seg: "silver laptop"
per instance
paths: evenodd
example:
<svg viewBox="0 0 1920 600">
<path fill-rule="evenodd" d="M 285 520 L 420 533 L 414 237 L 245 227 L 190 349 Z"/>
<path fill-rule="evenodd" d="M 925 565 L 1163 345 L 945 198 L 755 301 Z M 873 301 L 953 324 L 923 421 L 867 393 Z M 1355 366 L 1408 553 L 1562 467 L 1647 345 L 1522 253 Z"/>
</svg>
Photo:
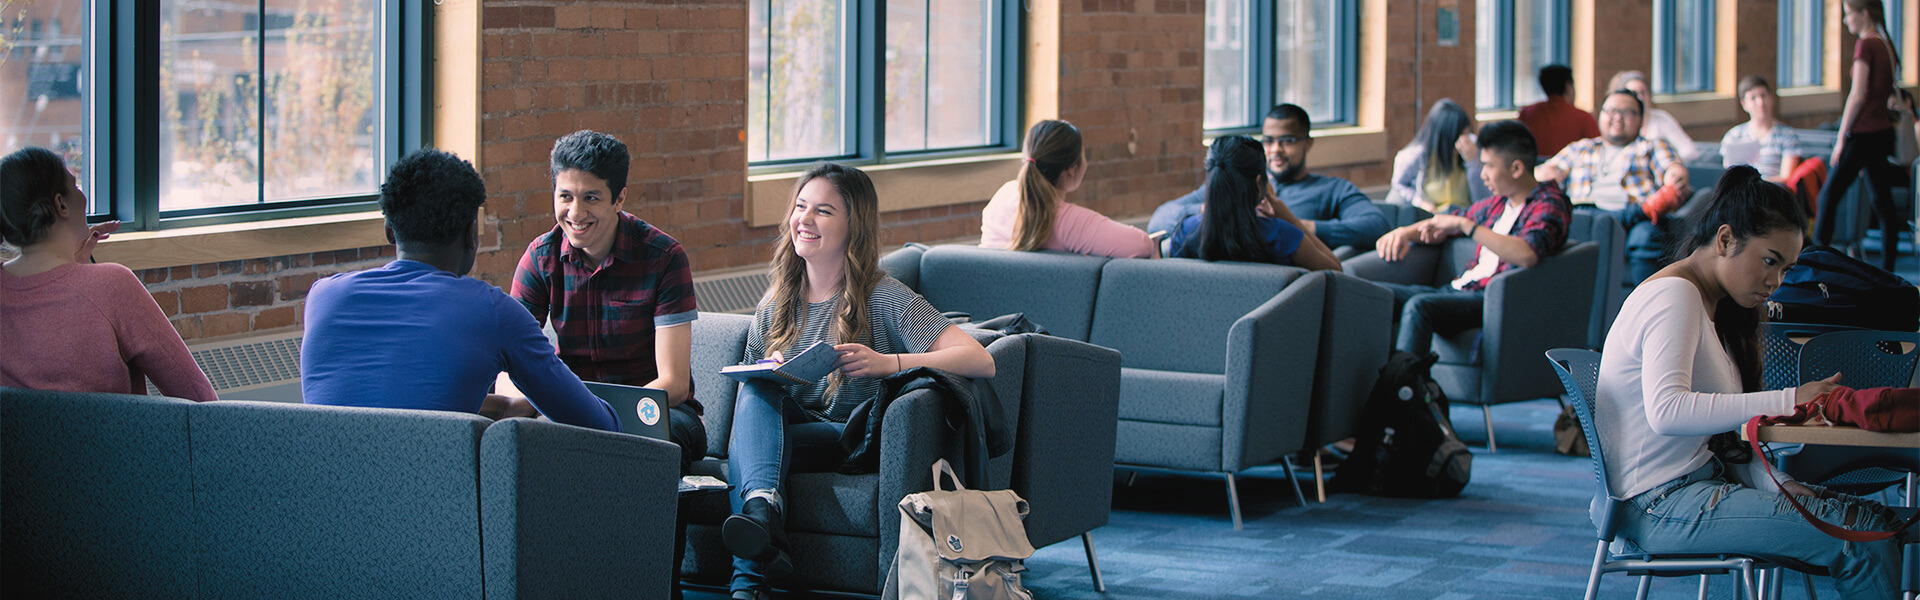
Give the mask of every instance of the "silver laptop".
<svg viewBox="0 0 1920 600">
<path fill-rule="evenodd" d="M 667 394 L 664 390 L 634 386 L 594 382 L 583 382 L 588 390 L 611 405 L 618 417 L 621 432 L 671 442 L 667 406 Z"/>
</svg>

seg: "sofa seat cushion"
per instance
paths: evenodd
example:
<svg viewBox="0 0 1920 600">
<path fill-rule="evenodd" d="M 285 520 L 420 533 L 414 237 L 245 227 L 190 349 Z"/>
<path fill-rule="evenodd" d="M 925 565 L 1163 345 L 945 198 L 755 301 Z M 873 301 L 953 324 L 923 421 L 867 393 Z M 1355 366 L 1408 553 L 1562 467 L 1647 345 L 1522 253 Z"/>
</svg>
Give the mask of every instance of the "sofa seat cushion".
<svg viewBox="0 0 1920 600">
<path fill-rule="evenodd" d="M 1222 470 L 1222 435 L 1219 427 L 1214 427 L 1138 421 L 1123 418 L 1118 422 L 1115 461 L 1116 466 L 1133 465 L 1189 471 L 1217 472 Z"/>
<path fill-rule="evenodd" d="M 1122 368 L 1118 416 L 1122 420 L 1217 427 L 1222 425 L 1222 405 L 1226 377 L 1220 374 L 1198 373 L 1131 368 Z"/>
</svg>

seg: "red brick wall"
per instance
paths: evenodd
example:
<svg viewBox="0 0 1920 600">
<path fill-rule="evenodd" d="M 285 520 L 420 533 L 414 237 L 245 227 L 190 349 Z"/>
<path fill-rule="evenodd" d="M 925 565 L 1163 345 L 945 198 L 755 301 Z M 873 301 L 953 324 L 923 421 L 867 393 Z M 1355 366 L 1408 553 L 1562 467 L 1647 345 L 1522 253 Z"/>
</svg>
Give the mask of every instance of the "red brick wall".
<svg viewBox="0 0 1920 600">
<path fill-rule="evenodd" d="M 184 340 L 219 337 L 292 326 L 303 322 L 304 300 L 313 282 L 333 274 L 376 267 L 393 260 L 393 246 L 376 247 L 135 271 Z"/>
<path fill-rule="evenodd" d="M 1060 12 L 1059 118 L 1073 122 L 1082 132 L 1089 164 L 1089 175 L 1072 200 L 1112 216 L 1146 216 L 1159 204 L 1190 192 L 1198 184 L 1204 148 L 1201 144 L 1204 23 L 1204 0 L 1063 0 Z"/>
</svg>

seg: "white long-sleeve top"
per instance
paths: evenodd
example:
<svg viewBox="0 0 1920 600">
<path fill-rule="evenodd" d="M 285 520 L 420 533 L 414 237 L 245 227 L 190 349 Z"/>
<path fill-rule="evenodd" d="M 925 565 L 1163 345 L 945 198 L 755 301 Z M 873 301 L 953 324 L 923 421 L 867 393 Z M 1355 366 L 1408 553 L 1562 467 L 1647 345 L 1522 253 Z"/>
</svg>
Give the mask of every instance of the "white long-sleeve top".
<svg viewBox="0 0 1920 600">
<path fill-rule="evenodd" d="M 1607 337 L 1598 384 L 1597 415 L 1612 495 L 1626 499 L 1696 470 L 1713 457 L 1706 440 L 1714 434 L 1733 430 L 1755 415 L 1789 415 L 1794 409 L 1795 389 L 1743 393 L 1737 367 L 1721 345 L 1699 291 L 1691 281 L 1677 276 L 1650 279 L 1633 290 Z"/>
</svg>

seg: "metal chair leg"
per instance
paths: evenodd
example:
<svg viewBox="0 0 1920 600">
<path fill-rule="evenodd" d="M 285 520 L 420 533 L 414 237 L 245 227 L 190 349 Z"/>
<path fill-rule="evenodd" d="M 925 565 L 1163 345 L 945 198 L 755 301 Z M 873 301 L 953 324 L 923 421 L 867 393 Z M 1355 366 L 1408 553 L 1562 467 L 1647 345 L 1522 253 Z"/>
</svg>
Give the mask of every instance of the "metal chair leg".
<svg viewBox="0 0 1920 600">
<path fill-rule="evenodd" d="M 1651 582 L 1651 575 L 1642 575 L 1636 596 L 1636 600 L 1646 600 L 1649 594 Z"/>
<path fill-rule="evenodd" d="M 1803 572 L 1803 582 L 1808 600 L 1818 600 L 1814 588 L 1814 583 L 1812 575 Z"/>
<path fill-rule="evenodd" d="M 1241 530 L 1242 526 L 1241 509 L 1238 501 L 1234 475 L 1226 472 L 1225 477 L 1227 488 L 1230 512 L 1234 530 Z"/>
<path fill-rule="evenodd" d="M 1604 540 L 1598 540 L 1594 561 L 1590 571 L 1584 600 L 1597 600 L 1599 583 L 1604 570 L 1605 563 L 1608 555 L 1608 542 Z"/>
<path fill-rule="evenodd" d="M 1699 576 L 1699 583 L 1698 600 L 1706 600 L 1708 595 L 1710 579 L 1708 575 L 1703 574 Z"/>
<path fill-rule="evenodd" d="M 1080 536 L 1083 542 L 1095 591 L 1104 594 L 1106 589 L 1098 563 L 1093 543 L 1090 537 L 1090 532 L 1083 532 Z"/>
<path fill-rule="evenodd" d="M 1320 503 L 1325 503 L 1326 499 L 1326 492 L 1325 477 L 1322 456 L 1319 450 L 1315 448 L 1313 456 L 1313 468 L 1316 491 L 1316 500 Z"/>
<path fill-rule="evenodd" d="M 1497 452 L 1497 447 L 1495 441 L 1495 436 L 1490 411 L 1490 405 L 1482 404 L 1483 415 L 1487 436 L 1488 453 L 1493 453 Z"/>
<path fill-rule="evenodd" d="M 1307 502 L 1296 473 L 1295 465 L 1291 456 L 1287 456 L 1282 458 L 1286 471 L 1288 480 L 1291 485 L 1297 500 L 1301 506 L 1306 506 Z"/>
</svg>

